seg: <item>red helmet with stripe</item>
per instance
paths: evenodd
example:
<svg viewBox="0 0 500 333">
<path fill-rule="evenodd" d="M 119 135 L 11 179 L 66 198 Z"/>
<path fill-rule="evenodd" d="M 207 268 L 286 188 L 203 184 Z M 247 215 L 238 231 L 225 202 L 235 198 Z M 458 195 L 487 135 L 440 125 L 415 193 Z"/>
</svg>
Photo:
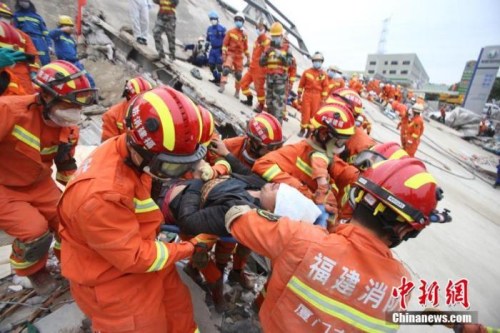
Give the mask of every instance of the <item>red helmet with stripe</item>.
<svg viewBox="0 0 500 333">
<path fill-rule="evenodd" d="M 335 95 L 339 96 L 342 98 L 351 105 L 353 111 L 356 116 L 362 114 L 363 112 L 362 100 L 361 99 L 357 92 L 351 89 L 347 88 L 340 88 L 335 90 L 332 94 Z"/>
<path fill-rule="evenodd" d="M 125 84 L 124 90 L 122 96 L 129 100 L 142 93 L 150 90 L 153 89 L 153 85 L 148 81 L 144 78 L 140 76 L 136 77 L 128 80 Z"/>
<path fill-rule="evenodd" d="M 8 5 L 4 3 L 0 3 L 0 16 L 7 17 L 7 18 L 11 18 L 13 17 L 13 13 L 9 6 Z"/>
<path fill-rule="evenodd" d="M 281 124 L 279 122 L 274 116 L 266 112 L 264 112 L 249 120 L 247 128 L 247 135 L 252 139 L 257 142 L 261 145 L 266 147 L 271 150 L 281 147 L 283 144 L 283 137 Z"/>
<path fill-rule="evenodd" d="M 358 154 L 354 160 L 353 165 L 362 170 L 365 170 L 373 165 L 385 160 L 392 160 L 410 157 L 407 153 L 398 143 L 394 142 L 388 142 L 384 143 L 375 145 L 369 149 L 363 151 Z"/>
<path fill-rule="evenodd" d="M 18 51 L 25 52 L 25 44 L 26 42 L 23 36 L 18 32 L 16 28 L 6 22 L 0 21 L 0 48 L 5 48 L 12 49 Z"/>
<path fill-rule="evenodd" d="M 346 107 L 339 104 L 325 104 L 316 113 L 311 121 L 312 125 L 316 129 L 326 128 L 333 137 L 340 138 L 348 138 L 354 134 L 355 130 L 355 121 L 352 112 Z"/>
<path fill-rule="evenodd" d="M 422 161 L 414 158 L 404 158 L 393 160 L 387 160 L 374 165 L 362 173 L 355 183 L 352 197 L 358 204 L 360 203 L 371 210 L 374 216 L 381 215 L 381 223 L 386 223 L 392 228 L 398 239 L 392 241 L 397 245 L 401 241 L 415 236 L 432 221 L 431 216 L 435 214 L 438 200 L 442 197 L 442 192 L 437 185 L 433 176 L 427 172 L 426 168 Z M 414 232 L 404 235 L 402 223 L 407 223 Z"/>
<path fill-rule="evenodd" d="M 215 130 L 215 126 L 213 116 L 210 111 L 207 110 L 207 109 L 200 105 L 198 105 L 199 110 L 201 115 L 202 123 L 200 142 L 203 146 L 207 147 L 211 140 L 214 132 Z"/>
<path fill-rule="evenodd" d="M 44 66 L 38 71 L 36 76 L 32 81 L 40 87 L 45 94 L 54 98 L 46 103 L 50 104 L 57 101 L 63 101 L 72 104 L 87 106 L 93 104 L 96 99 L 97 89 L 92 88 L 84 72 L 71 63 L 63 60 L 57 60 Z"/>
<path fill-rule="evenodd" d="M 144 159 L 143 163 L 140 167 L 143 171 L 148 172 L 159 178 L 177 177 L 189 170 L 193 164 L 203 158 L 206 152 L 206 148 L 199 144 L 202 132 L 202 119 L 199 109 L 187 96 L 168 86 L 160 86 L 137 96 L 130 105 L 127 111 L 126 123 L 129 137 L 129 142 L 132 146 Z"/>
</svg>

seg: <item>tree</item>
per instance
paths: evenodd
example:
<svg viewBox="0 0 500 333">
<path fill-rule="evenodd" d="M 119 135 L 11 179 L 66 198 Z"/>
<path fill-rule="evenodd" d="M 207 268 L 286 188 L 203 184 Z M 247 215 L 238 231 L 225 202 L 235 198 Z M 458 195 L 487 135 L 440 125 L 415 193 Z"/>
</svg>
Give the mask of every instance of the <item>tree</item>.
<svg viewBox="0 0 500 333">
<path fill-rule="evenodd" d="M 500 98 L 500 77 L 496 77 L 495 81 L 489 96 L 488 101 L 490 101 L 494 99 L 499 102 Z"/>
</svg>

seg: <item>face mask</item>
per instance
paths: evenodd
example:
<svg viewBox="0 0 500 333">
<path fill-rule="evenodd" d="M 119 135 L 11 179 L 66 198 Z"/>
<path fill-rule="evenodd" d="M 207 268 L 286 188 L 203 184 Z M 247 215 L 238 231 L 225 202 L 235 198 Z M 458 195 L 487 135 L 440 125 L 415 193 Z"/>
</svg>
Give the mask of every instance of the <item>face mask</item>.
<svg viewBox="0 0 500 333">
<path fill-rule="evenodd" d="M 329 71 L 327 72 L 329 77 L 333 79 L 334 77 L 335 79 L 335 72 L 331 71 Z"/>
<path fill-rule="evenodd" d="M 243 26 L 243 22 L 241 21 L 235 21 L 235 26 L 238 28 L 242 28 Z"/>
<path fill-rule="evenodd" d="M 318 61 L 314 61 L 313 63 L 313 67 L 316 69 L 317 69 L 321 68 L 322 63 Z"/>
<path fill-rule="evenodd" d="M 326 150 L 327 156 L 329 156 L 338 155 L 344 151 L 345 147 L 345 140 L 330 139 L 327 143 L 326 146 Z"/>
<path fill-rule="evenodd" d="M 52 107 L 48 114 L 49 119 L 57 125 L 63 127 L 76 126 L 81 118 L 81 108 L 61 109 L 57 109 L 54 107 Z"/>
<path fill-rule="evenodd" d="M 217 25 L 218 24 L 218 20 L 217 19 L 214 19 L 210 20 L 210 21 L 212 25 Z"/>
</svg>

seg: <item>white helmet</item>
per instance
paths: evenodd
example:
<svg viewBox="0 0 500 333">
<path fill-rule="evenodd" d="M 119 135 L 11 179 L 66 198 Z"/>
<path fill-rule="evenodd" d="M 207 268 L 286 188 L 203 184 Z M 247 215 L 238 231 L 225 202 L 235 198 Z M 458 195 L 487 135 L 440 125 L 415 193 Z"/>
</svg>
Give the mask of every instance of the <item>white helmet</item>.
<svg viewBox="0 0 500 333">
<path fill-rule="evenodd" d="M 243 13 L 244 12 L 238 12 L 234 15 L 233 19 L 240 18 L 244 21 L 245 21 L 245 17 Z"/>
</svg>

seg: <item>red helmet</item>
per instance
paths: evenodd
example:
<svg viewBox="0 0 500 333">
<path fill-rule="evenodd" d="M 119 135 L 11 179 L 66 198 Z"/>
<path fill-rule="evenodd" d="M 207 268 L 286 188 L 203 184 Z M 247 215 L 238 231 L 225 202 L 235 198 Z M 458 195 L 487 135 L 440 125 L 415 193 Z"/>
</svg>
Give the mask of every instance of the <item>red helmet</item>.
<svg viewBox="0 0 500 333">
<path fill-rule="evenodd" d="M 351 89 L 347 88 L 339 88 L 333 92 L 333 95 L 336 95 L 341 97 L 352 106 L 354 114 L 358 115 L 363 113 L 362 101 L 358 93 Z"/>
<path fill-rule="evenodd" d="M 397 160 L 388 160 L 374 165 L 362 173 L 354 185 L 361 191 L 354 195 L 357 202 L 361 202 L 366 206 L 370 207 L 374 215 L 379 214 L 385 217 L 387 221 L 409 223 L 413 229 L 419 231 L 429 224 L 431 220 L 431 216 L 436 210 L 437 202 L 440 198 L 441 193 L 433 176 L 427 170 L 423 162 L 415 158 L 405 158 Z"/>
<path fill-rule="evenodd" d="M 266 112 L 260 114 L 249 120 L 247 128 L 247 135 L 254 141 L 262 146 L 264 146 L 269 150 L 275 150 L 283 145 L 283 140 L 282 129 L 281 125 L 277 119 L 272 115 Z"/>
<path fill-rule="evenodd" d="M 90 84 L 85 74 L 85 71 L 79 70 L 76 66 L 69 62 L 61 60 L 57 60 L 44 66 L 38 71 L 36 76 L 32 81 L 41 88 L 43 92 L 53 97 L 53 99 L 47 103 L 49 105 L 56 101 L 63 101 L 72 104 L 87 106 L 93 104 L 96 99 L 97 89 L 91 88 Z"/>
<path fill-rule="evenodd" d="M 12 18 L 13 14 L 12 10 L 10 9 L 8 5 L 4 3 L 0 3 L 0 16 L 2 16 Z"/>
<path fill-rule="evenodd" d="M 203 158 L 206 152 L 206 148 L 199 144 L 201 133 L 202 120 L 199 109 L 188 97 L 172 88 L 165 86 L 160 86 L 136 97 L 130 105 L 127 111 L 126 123 L 129 136 L 129 143 L 144 159 L 140 169 L 151 174 L 156 177 L 161 178 L 179 177 L 191 168 L 193 164 Z"/>
<path fill-rule="evenodd" d="M 16 28 L 6 22 L 0 21 L 0 48 L 4 48 L 13 49 L 17 51 L 25 52 L 25 41 L 24 37 L 20 34 Z M 1 13 L 1 6 L 0 11 Z"/>
<path fill-rule="evenodd" d="M 199 110 L 201 115 L 202 125 L 200 141 L 199 141 L 203 146 L 207 147 L 211 140 L 215 129 L 215 126 L 213 116 L 210 111 L 207 110 L 207 109 L 200 105 L 198 105 Z"/>
<path fill-rule="evenodd" d="M 378 144 L 370 148 L 359 153 L 354 160 L 353 165 L 359 169 L 364 170 L 382 161 L 398 159 L 410 157 L 407 153 L 398 143 L 394 142 L 388 142 L 386 143 Z"/>
<path fill-rule="evenodd" d="M 153 89 L 153 87 L 151 83 L 142 77 L 138 76 L 127 81 L 125 84 L 124 90 L 122 96 L 129 100 L 141 93 L 145 92 L 149 90 Z"/>
<path fill-rule="evenodd" d="M 316 113 L 311 121 L 311 122 L 315 129 L 326 128 L 333 137 L 345 139 L 353 135 L 355 131 L 355 121 L 352 112 L 347 108 L 339 104 L 325 104 Z"/>
</svg>

